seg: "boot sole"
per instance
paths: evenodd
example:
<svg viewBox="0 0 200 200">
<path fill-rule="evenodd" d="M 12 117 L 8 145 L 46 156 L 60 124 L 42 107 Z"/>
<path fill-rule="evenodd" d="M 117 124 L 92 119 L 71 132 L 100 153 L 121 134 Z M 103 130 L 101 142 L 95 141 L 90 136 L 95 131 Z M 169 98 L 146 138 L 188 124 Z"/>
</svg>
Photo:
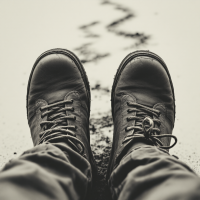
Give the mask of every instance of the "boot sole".
<svg viewBox="0 0 200 200">
<path fill-rule="evenodd" d="M 129 62 L 133 59 L 137 57 L 144 56 L 145 56 L 156 59 L 164 68 L 169 78 L 170 83 L 173 96 L 174 102 L 174 120 L 175 118 L 175 100 L 174 89 L 170 74 L 168 69 L 165 63 L 161 57 L 160 57 L 156 54 L 152 52 L 143 50 L 139 50 L 134 52 L 133 52 L 127 55 L 122 61 L 120 65 L 117 70 L 114 80 L 112 88 L 111 97 L 112 115 L 113 117 L 113 113 L 114 107 L 113 109 L 114 99 L 114 92 L 119 78 L 123 70 Z"/>
</svg>

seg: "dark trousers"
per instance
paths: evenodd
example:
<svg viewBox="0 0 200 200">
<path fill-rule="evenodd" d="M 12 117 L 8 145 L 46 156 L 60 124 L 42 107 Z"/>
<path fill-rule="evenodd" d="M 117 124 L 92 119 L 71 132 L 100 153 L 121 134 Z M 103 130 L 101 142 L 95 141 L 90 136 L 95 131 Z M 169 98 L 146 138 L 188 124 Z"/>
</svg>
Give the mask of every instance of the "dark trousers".
<svg viewBox="0 0 200 200">
<path fill-rule="evenodd" d="M 14 159 L 7 163 L 0 173 L 0 200 L 13 200 L 11 199 L 22 200 L 28 199 L 39 200 L 53 199 L 60 200 L 68 199 L 70 200 L 85 199 L 88 192 L 91 188 L 92 178 L 91 171 L 91 167 L 88 161 L 73 150 L 62 144 L 41 144 L 23 153 L 18 159 Z M 122 160 L 118 167 L 113 171 L 109 180 L 109 184 L 113 199 L 126 200 L 180 200 L 196 200 L 200 199 L 200 179 L 187 165 L 164 152 L 156 147 L 148 146 L 143 146 L 135 149 L 126 156 Z"/>
</svg>

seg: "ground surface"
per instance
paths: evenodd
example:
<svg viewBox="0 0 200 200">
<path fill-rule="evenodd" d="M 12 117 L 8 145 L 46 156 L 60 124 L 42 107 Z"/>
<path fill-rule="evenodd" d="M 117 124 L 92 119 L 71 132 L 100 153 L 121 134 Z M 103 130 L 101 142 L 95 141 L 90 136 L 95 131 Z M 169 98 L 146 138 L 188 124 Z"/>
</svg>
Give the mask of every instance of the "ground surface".
<svg viewBox="0 0 200 200">
<path fill-rule="evenodd" d="M 91 118 L 90 124 L 92 149 L 98 166 L 98 182 L 96 186 L 97 194 L 93 199 L 110 199 L 106 189 L 105 174 L 112 141 L 112 134 L 113 128 L 110 104 L 110 92 L 114 75 L 122 59 L 130 52 L 140 49 L 150 50 L 161 56 L 167 64 L 174 84 L 177 109 L 174 133 L 178 138 L 178 144 L 170 151 L 191 166 L 200 175 L 200 132 L 198 126 L 200 119 L 199 115 L 200 111 L 199 69 L 200 65 L 199 55 L 200 49 L 200 28 L 198 20 L 200 16 L 199 8 L 200 4 L 198 0 L 192 2 L 188 0 L 166 1 L 155 0 L 149 1 L 116 0 L 108 1 L 65 1 L 41 0 L 27 1 L 23 0 L 15 1 L 0 1 L 0 23 L 1 27 L 0 38 L 0 89 L 1 93 L 0 104 L 0 168 L 10 159 L 18 157 L 25 150 L 32 147 L 32 143 L 26 119 L 26 88 L 30 71 L 35 60 L 41 53 L 49 49 L 57 47 L 66 48 L 78 55 L 84 65 L 90 81 L 92 97 Z"/>
</svg>

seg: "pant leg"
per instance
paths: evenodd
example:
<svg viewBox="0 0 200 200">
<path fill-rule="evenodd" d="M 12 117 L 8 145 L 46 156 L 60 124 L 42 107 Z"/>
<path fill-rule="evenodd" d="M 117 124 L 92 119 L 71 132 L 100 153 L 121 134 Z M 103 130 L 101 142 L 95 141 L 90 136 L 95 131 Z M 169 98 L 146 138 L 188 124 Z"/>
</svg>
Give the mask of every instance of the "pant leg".
<svg viewBox="0 0 200 200">
<path fill-rule="evenodd" d="M 200 178 L 185 164 L 172 156 L 169 155 L 156 147 L 150 146 L 143 146 L 135 149 L 129 154 L 122 159 L 119 165 L 113 172 L 110 177 L 109 182 L 113 199 L 124 200 L 200 200 Z"/>
<path fill-rule="evenodd" d="M 67 199 L 72 200 L 85 199 L 88 191 L 90 189 L 92 176 L 90 163 L 84 158 L 70 148 L 65 145 L 59 144 L 43 144 L 35 147 L 23 153 L 18 159 L 14 159 L 7 163 L 0 173 L 0 199 L 5 200 L 28 200 L 49 200 L 54 199 L 59 200 L 63 200 Z"/>
</svg>

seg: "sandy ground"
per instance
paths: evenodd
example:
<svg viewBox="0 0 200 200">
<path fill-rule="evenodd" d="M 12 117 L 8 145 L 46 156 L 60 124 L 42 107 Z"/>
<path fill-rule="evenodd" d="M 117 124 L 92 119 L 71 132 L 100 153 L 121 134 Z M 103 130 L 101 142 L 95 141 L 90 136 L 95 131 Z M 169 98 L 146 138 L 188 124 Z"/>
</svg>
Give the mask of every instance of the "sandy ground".
<svg viewBox="0 0 200 200">
<path fill-rule="evenodd" d="M 104 177 L 109 155 L 113 129 L 110 104 L 110 92 L 114 75 L 122 59 L 130 52 L 140 49 L 150 50 L 161 56 L 167 64 L 174 84 L 177 110 L 174 133 L 178 138 L 178 144 L 171 150 L 171 154 L 175 154 L 182 160 L 190 165 L 200 175 L 200 132 L 198 128 L 200 108 L 200 91 L 198 87 L 200 85 L 199 72 L 200 62 L 199 58 L 200 46 L 200 26 L 198 20 L 200 16 L 200 1 L 179 0 L 175 1 L 169 0 L 162 1 L 158 0 L 145 1 L 124 0 L 100 1 L 69 1 L 41 0 L 28 1 L 22 0 L 16 1 L 0 0 L 0 24 L 1 28 L 0 37 L 0 89 L 1 93 L 0 104 L 0 168 L 9 160 L 18 157 L 24 150 L 33 147 L 26 118 L 26 90 L 29 74 L 35 59 L 46 50 L 57 47 L 66 48 L 77 54 L 83 63 L 90 81 L 92 96 L 91 119 L 91 143 L 99 171 L 99 180 L 97 188 L 101 188 L 101 193 L 94 199 L 109 199 L 108 194 L 102 190 L 106 190 Z"/>
</svg>

